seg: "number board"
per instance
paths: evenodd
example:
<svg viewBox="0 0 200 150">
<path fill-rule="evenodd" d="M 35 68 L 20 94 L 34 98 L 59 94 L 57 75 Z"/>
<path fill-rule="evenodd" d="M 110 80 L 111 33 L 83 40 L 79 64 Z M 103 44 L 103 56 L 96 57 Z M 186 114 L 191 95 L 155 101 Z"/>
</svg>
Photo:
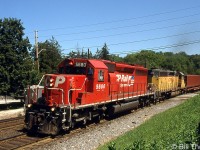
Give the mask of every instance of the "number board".
<svg viewBox="0 0 200 150">
<path fill-rule="evenodd" d="M 82 62 L 76 62 L 75 65 L 77 67 L 86 67 L 86 63 Z"/>
</svg>

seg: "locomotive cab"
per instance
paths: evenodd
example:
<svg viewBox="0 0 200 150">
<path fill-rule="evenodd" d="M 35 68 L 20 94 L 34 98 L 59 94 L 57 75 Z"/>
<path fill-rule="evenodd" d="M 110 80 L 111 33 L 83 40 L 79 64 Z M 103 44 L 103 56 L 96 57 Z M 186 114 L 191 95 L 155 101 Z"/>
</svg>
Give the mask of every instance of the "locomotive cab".
<svg viewBox="0 0 200 150">
<path fill-rule="evenodd" d="M 85 91 L 79 94 L 79 98 L 80 102 L 81 105 L 90 104 L 91 102 L 95 102 L 96 100 L 101 101 L 105 100 L 108 94 L 108 69 L 106 65 L 103 62 L 95 60 L 88 60 L 87 69 L 87 76 L 86 74 L 87 79 L 86 83 L 86 87 Z"/>
<path fill-rule="evenodd" d="M 181 72 L 179 72 L 178 75 L 179 76 L 178 87 L 181 89 L 185 88 L 185 83 L 184 79 L 185 75 Z"/>
</svg>

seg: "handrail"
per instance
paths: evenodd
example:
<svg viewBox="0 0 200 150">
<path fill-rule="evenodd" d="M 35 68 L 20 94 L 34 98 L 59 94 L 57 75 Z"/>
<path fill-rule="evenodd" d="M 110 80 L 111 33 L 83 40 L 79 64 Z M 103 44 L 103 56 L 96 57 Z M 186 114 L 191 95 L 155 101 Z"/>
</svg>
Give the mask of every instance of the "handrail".
<svg viewBox="0 0 200 150">
<path fill-rule="evenodd" d="M 75 88 L 69 89 L 68 94 L 68 102 L 70 110 L 69 122 L 71 122 L 71 114 L 72 116 L 71 108 L 71 104 L 69 98 L 70 92 L 73 91 L 77 91 L 82 90 L 85 83 L 87 79 L 86 77 L 83 83 L 81 88 L 79 89 L 73 89 Z M 66 119 L 67 118 L 62 119 L 65 121 Z"/>
<path fill-rule="evenodd" d="M 37 86 L 39 86 L 41 83 L 45 75 L 43 75 L 39 82 Z"/>
<path fill-rule="evenodd" d="M 38 85 L 32 85 L 32 87 L 30 86 L 27 87 L 29 88 L 25 88 L 24 93 L 25 93 L 29 90 L 31 90 L 33 92 L 34 96 L 34 99 L 35 97 L 37 102 L 38 94 L 38 89 L 44 89 L 42 88 Z M 32 97 L 31 95 L 30 97 L 30 93 L 28 93 L 24 96 L 29 97 L 33 98 Z M 31 99 L 28 99 L 28 104 L 30 101 L 29 100 Z"/>
</svg>

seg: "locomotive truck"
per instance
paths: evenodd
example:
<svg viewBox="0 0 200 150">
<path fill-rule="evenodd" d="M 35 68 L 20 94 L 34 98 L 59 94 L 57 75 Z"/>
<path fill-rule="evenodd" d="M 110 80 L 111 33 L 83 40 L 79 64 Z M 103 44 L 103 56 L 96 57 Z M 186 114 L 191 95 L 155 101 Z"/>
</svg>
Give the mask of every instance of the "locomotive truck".
<svg viewBox="0 0 200 150">
<path fill-rule="evenodd" d="M 25 117 L 25 125 L 28 131 L 41 133 L 55 135 L 62 131 L 70 130 L 72 128 L 78 123 L 86 124 L 88 121 L 93 120 L 99 122 L 102 117 L 107 116 L 111 116 L 124 111 L 127 111 L 148 105 L 152 102 L 185 92 L 187 88 L 183 74 L 171 71 L 167 71 L 156 69 L 148 71 L 147 68 L 137 65 L 131 65 L 123 63 L 119 63 L 106 60 L 84 59 L 64 59 L 58 66 L 58 74 L 45 74 L 38 85 L 30 86 L 26 89 L 26 100 L 25 104 L 26 108 Z M 195 87 L 197 90 L 200 86 L 200 82 Z M 198 80 L 200 81 L 200 76 L 197 76 Z M 42 79 L 44 85 L 41 87 Z M 190 86 L 191 91 L 192 86 Z"/>
</svg>

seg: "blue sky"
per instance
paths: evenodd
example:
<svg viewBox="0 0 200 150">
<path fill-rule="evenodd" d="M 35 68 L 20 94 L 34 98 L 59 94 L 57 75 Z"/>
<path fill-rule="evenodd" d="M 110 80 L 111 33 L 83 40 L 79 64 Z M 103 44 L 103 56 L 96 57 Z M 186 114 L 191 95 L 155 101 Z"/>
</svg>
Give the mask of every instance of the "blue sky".
<svg viewBox="0 0 200 150">
<path fill-rule="evenodd" d="M 20 19 L 22 22 L 25 29 L 25 34 L 30 40 L 31 44 L 34 44 L 34 31 L 38 29 L 38 41 L 43 42 L 54 36 L 61 46 L 62 52 L 67 55 L 69 52 L 78 48 L 86 50 L 89 48 L 94 53 L 103 46 L 104 43 L 107 43 L 110 54 L 116 54 L 121 56 L 144 49 L 149 49 L 157 51 L 165 51 L 175 52 L 184 51 L 188 54 L 200 54 L 200 5 L 200 1 L 196 0 L 124 0 L 75 0 L 71 1 L 67 0 L 14 0 L 2 0 L 0 7 L 0 18 L 6 18 L 10 17 Z"/>
</svg>

